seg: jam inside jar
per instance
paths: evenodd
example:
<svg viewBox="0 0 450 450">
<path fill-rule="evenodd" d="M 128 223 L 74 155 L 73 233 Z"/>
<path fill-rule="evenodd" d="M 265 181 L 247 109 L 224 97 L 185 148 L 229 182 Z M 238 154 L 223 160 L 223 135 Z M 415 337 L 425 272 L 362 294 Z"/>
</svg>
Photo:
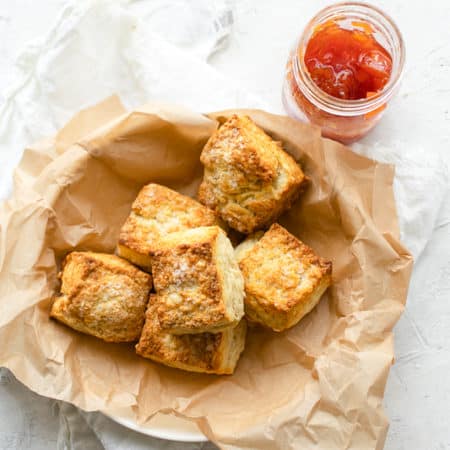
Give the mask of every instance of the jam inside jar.
<svg viewBox="0 0 450 450">
<path fill-rule="evenodd" d="M 304 56 L 305 65 L 314 83 L 321 89 L 332 96 L 343 99 L 352 100 L 367 98 L 381 91 L 388 81 L 392 70 L 392 59 L 390 53 L 373 37 L 370 25 L 363 23 L 361 28 L 348 29 L 343 27 L 335 21 L 330 20 L 316 29 L 307 44 Z"/>
<path fill-rule="evenodd" d="M 364 136 L 380 119 L 384 110 L 398 87 L 404 63 L 404 48 L 401 34 L 391 19 L 378 9 L 363 3 L 341 3 L 324 9 L 310 21 L 288 61 L 283 92 L 283 102 L 288 113 L 295 118 L 308 121 L 320 126 L 323 135 L 346 143 L 350 143 Z"/>
</svg>

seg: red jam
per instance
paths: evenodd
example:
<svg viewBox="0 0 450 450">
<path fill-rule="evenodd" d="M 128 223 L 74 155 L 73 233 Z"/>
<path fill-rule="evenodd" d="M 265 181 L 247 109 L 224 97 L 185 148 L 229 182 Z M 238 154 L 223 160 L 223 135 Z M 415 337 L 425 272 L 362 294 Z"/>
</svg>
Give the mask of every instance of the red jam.
<svg viewBox="0 0 450 450">
<path fill-rule="evenodd" d="M 328 21 L 317 28 L 309 40 L 304 55 L 304 62 L 314 83 L 325 92 L 336 98 L 352 100 L 367 98 L 382 90 L 390 78 L 392 67 L 392 57 L 388 52 L 375 38 L 369 23 L 351 23 L 356 28 L 348 29 L 343 28 L 334 21 Z"/>
</svg>

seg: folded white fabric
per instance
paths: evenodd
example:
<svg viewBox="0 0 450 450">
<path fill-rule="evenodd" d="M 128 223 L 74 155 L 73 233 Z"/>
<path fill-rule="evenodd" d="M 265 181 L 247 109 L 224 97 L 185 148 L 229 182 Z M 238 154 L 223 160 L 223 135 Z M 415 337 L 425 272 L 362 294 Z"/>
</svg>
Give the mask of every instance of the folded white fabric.
<svg viewBox="0 0 450 450">
<path fill-rule="evenodd" d="M 11 174 L 27 144 L 54 133 L 79 109 L 96 103 L 117 92 L 126 106 L 133 107 L 154 99 L 181 104 L 201 112 L 237 107 L 268 107 L 264 103 L 212 68 L 204 59 L 219 46 L 230 29 L 232 13 L 229 1 L 199 2 L 199 8 L 190 7 L 189 19 L 195 22 L 195 28 L 184 14 L 173 15 L 171 28 L 163 28 L 170 11 L 177 8 L 187 9 L 188 1 L 175 1 L 137 2 L 139 12 L 130 7 L 136 2 L 113 2 L 106 0 L 76 2 L 63 10 L 56 24 L 42 41 L 28 47 L 19 58 L 17 63 L 18 75 L 16 84 L 3 94 L 4 102 L 0 109 L 0 198 L 5 197 L 10 190 Z M 193 49 L 189 52 L 175 46 L 162 36 L 164 32 L 173 42 L 182 41 L 185 48 L 191 38 Z M 144 4 L 151 6 L 145 11 Z"/>
<path fill-rule="evenodd" d="M 150 30 L 178 48 L 202 59 L 206 60 L 214 53 L 223 47 L 224 42 L 231 30 L 233 23 L 234 0 L 195 0 L 195 4 L 192 0 L 152 0 L 150 1 L 134 1 L 129 2 L 133 12 L 139 16 L 143 24 Z"/>
<path fill-rule="evenodd" d="M 160 100 L 178 103 L 199 111 L 208 111 L 239 107 L 271 109 L 270 106 L 212 68 L 206 61 L 209 55 L 220 47 L 232 27 L 232 0 L 198 0 L 194 3 L 187 0 L 122 1 L 118 2 L 96 0 L 74 2 L 63 10 L 56 24 L 42 41 L 28 47 L 17 61 L 17 83 L 3 94 L 4 101 L 0 108 L 0 198 L 6 197 L 11 187 L 11 176 L 25 146 L 41 137 L 51 135 L 79 109 L 95 103 L 114 93 L 118 93 L 126 106 L 132 107 L 150 100 Z M 355 145 L 353 149 L 366 156 L 396 165 L 395 191 L 403 240 L 417 258 L 431 234 L 447 185 L 448 170 L 436 154 L 417 148 L 406 151 L 401 141 L 389 143 L 389 148 L 375 144 L 370 146 Z M 59 411 L 61 423 L 58 448 L 76 448 L 71 439 L 83 432 L 83 448 L 96 448 L 100 445 L 107 449 L 124 448 L 180 448 L 180 446 L 140 437 L 137 433 L 124 431 L 102 415 L 94 413 L 79 413 L 73 406 L 61 404 Z M 85 429 L 88 425 L 97 436 L 90 439 Z M 7 396 L 2 395 L 2 402 L 8 402 Z"/>
</svg>

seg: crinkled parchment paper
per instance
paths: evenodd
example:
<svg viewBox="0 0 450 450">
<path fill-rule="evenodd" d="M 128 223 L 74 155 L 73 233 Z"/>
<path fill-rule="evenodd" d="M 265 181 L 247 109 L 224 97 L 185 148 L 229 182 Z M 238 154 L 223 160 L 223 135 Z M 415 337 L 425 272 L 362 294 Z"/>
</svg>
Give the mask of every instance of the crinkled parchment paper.
<svg viewBox="0 0 450 450">
<path fill-rule="evenodd" d="M 0 364 L 12 370 L 18 379 L 39 394 L 68 401 L 86 410 L 97 410 L 134 417 L 142 424 L 158 410 L 194 419 L 209 439 L 226 449 L 382 449 L 388 425 L 382 406 L 384 388 L 393 357 L 392 329 L 403 310 L 413 260 L 400 241 L 392 187 L 394 168 L 357 155 L 341 144 L 321 138 L 318 130 L 288 118 L 253 110 L 244 111 L 297 158 L 312 181 L 307 191 L 280 222 L 319 253 L 333 261 L 333 285 L 315 309 L 297 326 L 283 334 L 251 329 L 245 351 L 233 376 L 216 376 L 188 373 L 162 366 L 134 355 L 133 345 L 109 344 L 76 332 L 48 318 L 48 312 L 57 283 L 58 266 L 65 253 L 77 249 L 113 252 L 120 228 L 141 185 L 154 180 L 194 197 L 202 175 L 199 153 L 208 138 L 229 111 L 204 116 L 169 105 L 150 104 L 127 114 L 116 97 L 87 110 L 81 112 L 55 136 L 27 148 L 16 171 L 13 195 L 0 209 Z"/>
</svg>

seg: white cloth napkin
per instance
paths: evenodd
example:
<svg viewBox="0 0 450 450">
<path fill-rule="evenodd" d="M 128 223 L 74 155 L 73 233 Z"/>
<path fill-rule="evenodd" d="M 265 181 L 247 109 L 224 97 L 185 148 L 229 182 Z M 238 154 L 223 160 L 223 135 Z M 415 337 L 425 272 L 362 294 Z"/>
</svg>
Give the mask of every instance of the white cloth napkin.
<svg viewBox="0 0 450 450">
<path fill-rule="evenodd" d="M 133 107 L 151 100 L 161 100 L 181 104 L 201 112 L 237 107 L 268 107 L 264 103 L 220 74 L 205 62 L 207 56 L 220 47 L 232 26 L 232 9 L 229 0 L 199 1 L 192 7 L 188 0 L 140 2 L 127 1 L 113 2 L 106 0 L 87 1 L 83 0 L 67 6 L 45 38 L 28 47 L 19 57 L 17 63 L 17 82 L 3 94 L 4 101 L 0 109 L 0 198 L 6 196 L 11 185 L 11 174 L 20 159 L 22 149 L 29 143 L 53 134 L 79 109 L 93 104 L 117 92 L 126 106 Z M 186 50 L 189 42 L 193 42 L 190 51 Z M 173 45 L 170 41 L 180 44 L 183 48 Z"/>
<path fill-rule="evenodd" d="M 29 143 L 52 134 L 77 111 L 117 92 L 126 106 L 132 107 L 150 100 L 160 100 L 178 103 L 199 111 L 207 111 L 237 107 L 261 108 L 270 110 L 270 106 L 212 68 L 206 61 L 210 54 L 221 48 L 232 28 L 234 2 L 226 0 L 198 0 L 194 3 L 187 0 L 120 1 L 83 1 L 68 4 L 45 38 L 29 46 L 16 61 L 16 84 L 2 93 L 3 102 L 0 108 L 0 198 L 7 196 L 11 186 L 11 174 L 21 155 L 22 149 Z M 441 202 L 447 188 L 448 170 L 436 154 L 419 148 L 406 151 L 401 141 L 395 141 L 387 148 L 374 143 L 368 146 L 355 145 L 356 151 L 379 160 L 396 164 L 395 189 L 403 241 L 418 257 L 431 234 Z M 84 413 L 63 402 L 52 402 L 54 414 L 59 414 L 60 421 L 57 448 L 108 449 L 180 448 L 180 445 L 145 437 L 121 427 L 99 413 Z M 48 400 L 41 399 L 19 385 L 6 370 L 0 371 L 0 400 L 2 421 L 9 421 L 7 410 L 19 409 L 32 396 L 34 404 L 40 402 L 48 408 Z M 185 449 L 212 448 L 211 444 L 182 444 Z M 43 416 L 32 420 L 41 421 Z"/>
</svg>

